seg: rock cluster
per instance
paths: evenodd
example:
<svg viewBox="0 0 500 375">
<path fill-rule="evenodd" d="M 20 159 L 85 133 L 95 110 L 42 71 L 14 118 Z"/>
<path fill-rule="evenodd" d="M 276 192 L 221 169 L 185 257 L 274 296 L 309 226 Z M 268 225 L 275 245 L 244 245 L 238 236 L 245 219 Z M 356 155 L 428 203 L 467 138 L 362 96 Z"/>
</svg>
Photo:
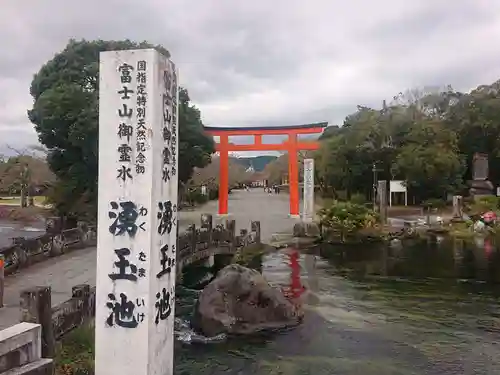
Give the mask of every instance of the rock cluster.
<svg viewBox="0 0 500 375">
<path fill-rule="evenodd" d="M 218 275 L 201 293 L 195 309 L 192 325 L 194 329 L 210 337 L 223 333 L 239 335 L 256 333 L 271 330 L 277 330 L 295 326 L 302 321 L 303 313 L 296 305 L 292 303 L 277 289 L 271 287 L 259 272 L 233 263 L 220 271 Z"/>
</svg>

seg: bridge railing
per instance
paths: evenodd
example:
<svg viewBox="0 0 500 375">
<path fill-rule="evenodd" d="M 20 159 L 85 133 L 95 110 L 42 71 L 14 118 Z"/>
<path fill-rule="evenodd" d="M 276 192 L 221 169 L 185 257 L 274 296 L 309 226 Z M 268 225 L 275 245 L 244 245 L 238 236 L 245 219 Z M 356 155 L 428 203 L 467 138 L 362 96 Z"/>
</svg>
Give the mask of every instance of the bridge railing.
<svg viewBox="0 0 500 375">
<path fill-rule="evenodd" d="M 239 234 L 236 234 L 236 224 L 235 220 L 226 220 L 225 224 L 213 225 L 213 216 L 209 214 L 202 214 L 199 228 L 194 224 L 190 225 L 187 231 L 179 235 L 178 239 L 177 254 L 177 266 L 180 270 L 184 266 L 201 259 L 209 255 L 220 254 L 233 254 L 243 247 L 253 243 L 261 243 L 260 226 L 260 221 L 252 221 L 250 231 L 246 229 L 241 229 Z"/>
<path fill-rule="evenodd" d="M 76 228 L 68 229 L 56 232 L 48 232 L 37 237 L 31 238 L 17 237 L 12 239 L 12 245 L 0 249 L 0 254 L 4 256 L 4 270 L 6 276 L 19 270 L 30 266 L 51 257 L 60 255 L 71 249 L 87 247 L 92 246 L 96 244 L 96 234 L 95 227 L 86 225 L 82 225 Z"/>
<path fill-rule="evenodd" d="M 4 258 L 4 274 L 8 275 L 46 259 L 63 254 L 73 249 L 95 246 L 97 238 L 95 226 L 80 222 L 77 228 L 62 230 L 52 230 L 40 236 L 28 239 L 23 237 L 13 238 L 12 245 L 0 249 L 0 253 Z M 242 229 L 236 235 L 236 224 L 234 220 L 226 220 L 225 224 L 213 225 L 213 217 L 209 214 L 202 214 L 199 228 L 194 224 L 178 236 L 177 251 L 177 257 L 178 263 L 190 264 L 192 256 L 197 252 L 211 249 L 220 253 L 234 253 L 243 246 L 253 243 L 260 243 L 260 222 L 256 221 L 252 222 L 250 230 Z"/>
<path fill-rule="evenodd" d="M 84 284 L 73 287 L 71 298 L 55 306 L 51 306 L 51 286 L 39 286 L 23 290 L 20 295 L 21 307 L 20 321 L 25 322 L 40 323 L 42 327 L 42 338 L 43 351 L 49 359 L 54 353 L 55 341 L 74 329 L 92 320 L 95 315 L 95 306 L 96 288 L 89 285 Z M 225 224 L 213 225 L 212 216 L 204 213 L 201 217 L 201 224 L 199 228 L 192 224 L 188 230 L 179 235 L 177 247 L 177 264 L 179 272 L 183 272 L 181 267 L 211 255 L 222 254 L 233 254 L 251 244 L 260 243 L 260 222 L 256 221 L 252 222 L 250 230 L 242 229 L 236 235 L 236 224 L 234 220 L 227 220 Z M 50 249 L 41 250 L 38 240 L 44 242 L 39 238 L 24 242 L 20 241 L 14 246 L 0 250 L 1 254 L 14 254 L 21 249 L 30 254 L 39 254 L 43 257 Z M 58 236 L 64 245 L 73 246 L 77 245 L 75 238 L 95 240 L 95 236 L 78 234 L 77 230 L 70 230 L 54 235 L 47 235 L 48 241 L 54 243 L 54 237 Z M 81 233 L 86 233 L 84 228 Z"/>
</svg>

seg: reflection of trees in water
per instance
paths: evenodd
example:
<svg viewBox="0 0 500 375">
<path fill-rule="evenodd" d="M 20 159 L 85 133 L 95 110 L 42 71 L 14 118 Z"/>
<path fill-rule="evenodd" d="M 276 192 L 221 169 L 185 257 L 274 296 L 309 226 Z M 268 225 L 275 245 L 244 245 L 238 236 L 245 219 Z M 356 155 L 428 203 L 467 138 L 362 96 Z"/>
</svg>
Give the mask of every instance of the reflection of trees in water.
<svg viewBox="0 0 500 375">
<path fill-rule="evenodd" d="M 490 252 L 489 257 L 489 275 L 490 279 L 494 281 L 496 283 L 500 283 L 500 250 L 498 249 L 493 250 L 495 251 Z"/>
<path fill-rule="evenodd" d="M 492 240 L 488 238 L 483 238 L 472 241 L 459 240 L 455 241 L 455 249 L 456 259 L 457 277 L 464 279 L 474 279 L 484 281 L 500 283 L 500 265 L 499 250 L 494 244 Z"/>
<path fill-rule="evenodd" d="M 479 244 L 469 241 L 450 238 L 438 239 L 432 238 L 404 241 L 401 246 L 323 246 L 320 252 L 322 256 L 331 262 L 339 272 L 347 270 L 350 275 L 363 277 L 375 275 L 382 276 L 411 278 L 472 279 L 500 283 L 500 249 L 490 238 Z"/>
</svg>

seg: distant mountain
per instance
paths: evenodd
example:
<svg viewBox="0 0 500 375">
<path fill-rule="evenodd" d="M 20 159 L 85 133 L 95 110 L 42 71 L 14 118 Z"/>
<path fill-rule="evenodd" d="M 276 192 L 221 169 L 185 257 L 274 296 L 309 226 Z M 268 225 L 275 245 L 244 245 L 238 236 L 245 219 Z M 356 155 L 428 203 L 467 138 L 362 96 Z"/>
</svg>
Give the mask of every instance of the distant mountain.
<svg viewBox="0 0 500 375">
<path fill-rule="evenodd" d="M 260 172 L 264 170 L 267 165 L 278 158 L 277 156 L 267 155 L 261 155 L 263 156 L 251 157 L 244 157 L 234 158 L 235 162 L 236 161 L 245 167 L 245 169 L 251 166 L 253 167 L 253 168 L 256 172 Z"/>
<path fill-rule="evenodd" d="M 210 164 L 209 164 L 203 168 L 195 168 L 193 172 L 192 181 L 195 186 L 206 184 L 211 185 L 212 183 L 219 184 L 220 162 L 220 158 L 217 156 L 213 156 Z M 238 160 L 233 157 L 229 157 L 228 163 L 229 181 L 229 185 L 232 186 L 236 184 L 246 182 L 251 175 L 245 171 L 246 167 L 236 161 Z"/>
</svg>

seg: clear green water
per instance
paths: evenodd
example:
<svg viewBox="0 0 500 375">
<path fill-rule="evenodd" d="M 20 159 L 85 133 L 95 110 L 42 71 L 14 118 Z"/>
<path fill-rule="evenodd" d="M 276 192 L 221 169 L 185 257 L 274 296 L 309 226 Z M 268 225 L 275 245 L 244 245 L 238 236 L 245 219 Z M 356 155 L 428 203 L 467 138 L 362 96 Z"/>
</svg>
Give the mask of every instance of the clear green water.
<svg viewBox="0 0 500 375">
<path fill-rule="evenodd" d="M 266 374 L 315 375 L 354 374 L 358 375 L 413 374 L 500 374 L 500 310 L 498 306 L 500 275 L 500 251 L 487 243 L 478 245 L 444 239 L 441 243 L 425 242 L 405 245 L 401 248 L 330 248 L 314 249 L 300 254 L 300 272 L 301 282 L 307 290 L 303 297 L 307 317 L 301 327 L 273 336 L 225 340 L 212 344 L 177 343 L 175 374 Z M 263 257 L 263 274 L 274 286 L 290 285 L 291 273 L 289 254 L 295 250 L 289 249 Z M 195 300 L 192 295 L 184 297 L 179 312 L 186 318 Z"/>
</svg>

